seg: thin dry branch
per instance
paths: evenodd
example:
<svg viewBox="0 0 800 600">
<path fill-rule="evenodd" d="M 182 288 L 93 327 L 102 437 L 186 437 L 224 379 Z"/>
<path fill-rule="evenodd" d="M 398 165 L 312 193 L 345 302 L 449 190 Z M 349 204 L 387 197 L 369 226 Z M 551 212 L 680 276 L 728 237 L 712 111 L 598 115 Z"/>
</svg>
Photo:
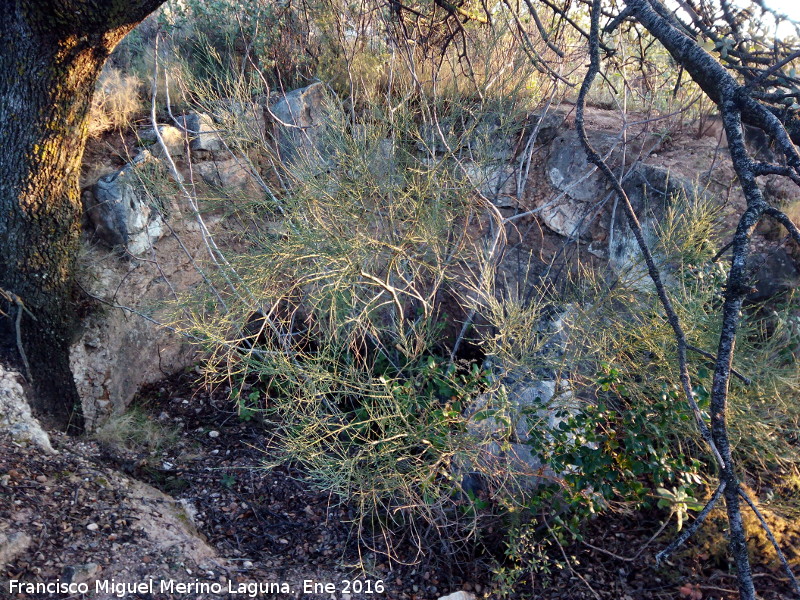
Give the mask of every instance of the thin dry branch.
<svg viewBox="0 0 800 600">
<path fill-rule="evenodd" d="M 726 482 L 722 481 L 715 491 L 712 497 L 699 514 L 693 523 L 688 527 L 664 549 L 655 555 L 655 559 L 657 565 L 667 558 L 693 535 L 702 525 L 708 515 L 719 500 L 726 488 Z"/>
<path fill-rule="evenodd" d="M 697 353 L 715 362 L 717 360 L 715 356 L 711 353 L 697 347 L 691 345 L 687 345 L 687 349 Z M 735 376 L 747 385 L 751 385 L 753 380 L 743 375 L 738 371 L 732 368 L 731 371 L 734 376 Z"/>
</svg>

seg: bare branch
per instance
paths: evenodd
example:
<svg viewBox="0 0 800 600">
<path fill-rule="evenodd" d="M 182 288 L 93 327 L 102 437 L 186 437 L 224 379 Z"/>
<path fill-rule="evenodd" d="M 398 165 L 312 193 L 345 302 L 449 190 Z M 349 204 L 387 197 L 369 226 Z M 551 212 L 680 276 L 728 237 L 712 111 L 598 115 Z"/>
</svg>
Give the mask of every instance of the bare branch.
<svg viewBox="0 0 800 600">
<path fill-rule="evenodd" d="M 592 21 L 590 37 L 590 65 L 580 89 L 577 103 L 576 126 L 581 143 L 587 155 L 588 160 L 602 172 L 613 188 L 628 217 L 628 221 L 647 266 L 648 272 L 655 285 L 657 294 L 676 337 L 679 368 L 683 391 L 692 410 L 700 433 L 711 449 L 721 469 L 727 469 L 726 464 L 717 450 L 709 429 L 694 398 L 686 358 L 687 344 L 685 334 L 665 288 L 658 268 L 644 238 L 641 226 L 628 197 L 620 182 L 602 158 L 591 145 L 587 136 L 584 123 L 584 116 L 586 97 L 595 77 L 600 72 L 599 47 L 599 16 L 600 0 L 594 0 L 592 11 Z"/>
<path fill-rule="evenodd" d="M 716 362 L 716 358 L 713 354 L 699 348 L 691 345 L 687 345 L 687 349 L 702 355 L 711 360 Z M 743 375 L 736 370 L 731 368 L 731 373 L 747 385 L 751 385 L 753 380 Z"/>
<path fill-rule="evenodd" d="M 791 220 L 787 215 L 778 209 L 773 207 L 765 208 L 765 214 L 771 217 L 786 228 L 794 241 L 800 246 L 800 230 Z"/>
<path fill-rule="evenodd" d="M 591 544 L 583 540 L 582 543 L 593 550 L 603 553 L 623 562 L 634 562 L 644 551 L 664 530 L 669 523 L 674 512 L 674 510 L 669 516 L 660 526 L 656 532 L 643 544 L 633 556 L 629 557 L 624 557 L 617 554 Z"/>
</svg>

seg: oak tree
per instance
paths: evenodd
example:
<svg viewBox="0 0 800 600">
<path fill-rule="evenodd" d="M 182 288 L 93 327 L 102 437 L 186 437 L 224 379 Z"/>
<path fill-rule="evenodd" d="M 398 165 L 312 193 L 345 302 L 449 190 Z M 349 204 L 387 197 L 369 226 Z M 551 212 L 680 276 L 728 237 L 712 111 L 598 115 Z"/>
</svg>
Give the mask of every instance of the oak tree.
<svg viewBox="0 0 800 600">
<path fill-rule="evenodd" d="M 88 111 L 96 81 L 111 51 L 135 25 L 162 4 L 163 0 L 3 0 L 0 4 L 0 208 L 0 290 L 4 291 L 0 327 L 0 346 L 6 356 L 20 366 L 32 385 L 34 409 L 62 428 L 81 430 L 80 400 L 69 366 L 69 348 L 77 321 L 73 302 L 75 265 L 79 246 L 81 208 L 78 185 L 81 162 L 87 137 Z"/>
</svg>

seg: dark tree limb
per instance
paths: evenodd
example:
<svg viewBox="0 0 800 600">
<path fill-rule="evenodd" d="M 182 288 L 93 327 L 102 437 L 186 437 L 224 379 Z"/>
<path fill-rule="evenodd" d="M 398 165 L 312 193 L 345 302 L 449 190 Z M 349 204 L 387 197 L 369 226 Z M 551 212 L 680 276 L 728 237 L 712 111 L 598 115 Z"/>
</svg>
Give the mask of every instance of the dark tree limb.
<svg viewBox="0 0 800 600">
<path fill-rule="evenodd" d="M 727 485 L 725 481 L 722 481 L 715 491 L 711 498 L 697 516 L 694 522 L 688 527 L 665 548 L 655 555 L 656 565 L 659 565 L 662 561 L 667 559 L 695 533 L 699 530 L 708 515 L 720 499 Z"/>
<path fill-rule="evenodd" d="M 800 187 L 800 175 L 797 171 L 783 165 L 778 165 L 771 163 L 765 163 L 757 162 L 752 165 L 752 168 L 754 175 L 758 176 L 774 174 L 784 176 L 789 178 Z"/>
<path fill-rule="evenodd" d="M 728 389 L 733 370 L 732 359 L 743 300 L 749 290 L 746 263 L 752 231 L 768 208 L 756 183 L 755 164 L 746 150 L 742 129 L 743 114 L 775 139 L 789 166 L 795 173 L 800 173 L 800 158 L 779 120 L 763 106 L 748 96 L 728 72 L 681 30 L 677 22 L 658 0 L 627 0 L 626 4 L 636 19 L 658 39 L 720 108 L 734 166 L 747 202 L 747 208 L 741 217 L 732 242 L 732 254 L 722 313 L 722 327 L 715 365 L 711 396 L 711 432 L 709 441 L 702 419 L 698 419 L 699 428 L 720 462 L 721 492 L 725 494 L 730 534 L 729 546 L 737 568 L 740 596 L 746 600 L 755 600 L 755 592 L 746 544 L 746 536 L 739 499 L 739 483 L 732 455 L 726 422 Z M 576 128 L 589 161 L 596 165 L 613 187 L 626 213 L 662 305 L 675 334 L 678 347 L 678 362 L 684 392 L 692 408 L 696 410 L 686 364 L 686 339 L 641 230 L 640 225 L 624 190 L 613 173 L 589 143 L 584 126 L 584 109 L 586 96 L 594 78 L 600 70 L 599 49 L 599 26 L 600 0 L 593 0 L 590 40 L 590 66 L 580 90 L 577 106 Z"/>
<path fill-rule="evenodd" d="M 658 0 L 626 0 L 626 6 L 632 9 L 638 21 L 662 44 L 678 63 L 682 65 L 694 80 L 714 103 L 721 107 L 726 90 L 736 93 L 732 99 L 739 105 L 742 120 L 746 123 L 763 129 L 766 133 L 775 139 L 781 152 L 787 155 L 787 163 L 794 169 L 800 168 L 800 159 L 781 120 L 769 108 L 755 102 L 725 67 L 706 51 L 692 38 L 681 31 L 674 19 L 667 18 L 664 13 L 668 12 Z"/>
<path fill-rule="evenodd" d="M 766 107 L 760 104 L 718 63 L 692 40 L 686 36 L 661 12 L 653 9 L 661 4 L 656 0 L 627 0 L 627 5 L 634 8 L 637 18 L 687 70 L 706 93 L 720 108 L 733 164 L 745 196 L 747 208 L 741 217 L 731 244 L 731 265 L 728 276 L 722 313 L 722 326 L 714 373 L 711 396 L 711 428 L 713 439 L 726 465 L 721 476 L 726 485 L 725 493 L 730 533 L 730 547 L 739 575 L 739 590 L 742 598 L 756 598 L 746 547 L 746 535 L 741 517 L 738 482 L 731 453 L 726 420 L 728 389 L 732 370 L 732 360 L 743 301 L 750 289 L 746 264 L 752 231 L 766 213 L 793 228 L 786 216 L 767 205 L 756 182 L 758 174 L 778 171 L 779 167 L 756 165 L 747 152 L 742 131 L 742 121 L 758 126 L 774 139 L 792 174 L 800 174 L 800 158 L 781 121 Z M 793 234 L 799 233 L 794 227 Z"/>
<path fill-rule="evenodd" d="M 765 211 L 766 215 L 772 218 L 786 228 L 796 244 L 800 245 L 800 230 L 785 213 L 773 207 L 768 207 Z"/>
</svg>

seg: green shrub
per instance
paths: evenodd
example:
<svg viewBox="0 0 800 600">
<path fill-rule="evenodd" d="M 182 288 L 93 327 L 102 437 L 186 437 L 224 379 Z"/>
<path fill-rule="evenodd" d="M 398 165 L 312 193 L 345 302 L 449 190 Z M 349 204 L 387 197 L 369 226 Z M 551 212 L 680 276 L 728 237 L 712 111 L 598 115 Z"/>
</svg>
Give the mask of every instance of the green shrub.
<svg viewBox="0 0 800 600">
<path fill-rule="evenodd" d="M 320 29 L 310 29 L 310 25 L 323 25 L 328 14 L 322 3 L 305 9 L 317 11 L 311 16 L 291 3 L 279 3 L 260 0 L 248 4 L 248 10 L 242 11 L 241 3 L 230 0 L 187 0 L 172 5 L 170 14 L 174 33 L 173 40 L 179 55 L 183 57 L 193 77 L 213 87 L 215 81 L 224 80 L 255 69 L 264 76 L 269 87 L 289 90 L 301 86 L 310 80 L 316 68 L 316 58 L 325 42 L 324 27 L 320 36 Z"/>
<path fill-rule="evenodd" d="M 460 488 L 464 465 L 478 465 L 482 447 L 489 442 L 468 434 L 470 403 L 494 384 L 480 365 L 449 360 L 447 341 L 454 328 L 439 308 L 444 295 L 459 297 L 464 282 L 474 277 L 468 265 L 481 263 L 484 250 L 477 241 L 456 233 L 476 216 L 470 188 L 454 165 L 411 150 L 419 135 L 413 114 L 396 111 L 391 132 L 379 119 L 364 118 L 354 129 L 340 108 L 331 103 L 323 143 L 328 163 L 323 173 L 311 163 L 301 162 L 285 174 L 293 180 L 291 191 L 279 198 L 286 215 L 283 235 L 256 233 L 249 253 L 229 258 L 240 283 L 224 314 L 209 310 L 208 297 L 191 300 L 196 322 L 192 330 L 216 347 L 208 370 L 242 381 L 260 381 L 262 396 L 247 391 L 238 397 L 244 415 L 262 409 L 287 459 L 301 464 L 310 480 L 357 506 L 355 522 L 365 540 L 377 528 L 395 528 L 401 524 L 419 526 L 419 518 L 454 538 L 472 534 L 475 518 L 469 499 Z M 253 219 L 274 213 L 275 204 L 251 205 Z M 501 488 L 509 473 L 485 473 Z M 264 399 L 266 405 L 256 408 L 249 400 Z M 262 308 L 254 314 L 252 301 Z"/>
</svg>

